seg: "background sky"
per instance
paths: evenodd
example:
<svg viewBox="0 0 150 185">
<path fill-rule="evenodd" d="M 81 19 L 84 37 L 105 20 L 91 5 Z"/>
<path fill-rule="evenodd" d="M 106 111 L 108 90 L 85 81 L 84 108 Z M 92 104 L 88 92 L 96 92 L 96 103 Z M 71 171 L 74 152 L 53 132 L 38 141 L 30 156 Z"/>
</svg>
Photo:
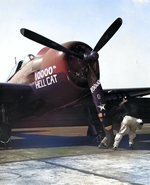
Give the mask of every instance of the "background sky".
<svg viewBox="0 0 150 185">
<path fill-rule="evenodd" d="M 5 82 L 12 68 L 15 64 L 13 59 L 17 56 L 17 62 L 24 59 L 25 55 L 30 54 L 36 55 L 43 46 L 24 37 L 20 33 L 20 28 L 26 28 L 32 30 L 49 38 L 52 40 L 61 44 L 68 41 L 83 41 L 93 48 L 107 28 L 111 25 L 113 21 L 119 17 L 123 19 L 123 24 L 119 30 L 109 42 L 99 51 L 100 72 L 100 78 L 103 88 L 123 88 L 146 87 L 150 87 L 150 9 L 150 0 L 101 0 L 24 0 L 0 0 L 0 23 L 1 27 L 0 32 L 0 82 Z"/>
</svg>

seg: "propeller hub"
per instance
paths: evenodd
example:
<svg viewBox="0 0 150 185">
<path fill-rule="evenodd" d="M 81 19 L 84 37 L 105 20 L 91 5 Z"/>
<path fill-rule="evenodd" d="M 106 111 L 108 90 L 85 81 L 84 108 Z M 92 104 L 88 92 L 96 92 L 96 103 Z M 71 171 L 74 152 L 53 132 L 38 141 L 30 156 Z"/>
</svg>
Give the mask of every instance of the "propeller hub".
<svg viewBox="0 0 150 185">
<path fill-rule="evenodd" d="M 93 51 L 91 51 L 91 53 L 87 55 L 84 56 L 84 60 L 88 63 L 92 63 L 98 60 L 99 56 L 97 52 Z"/>
</svg>

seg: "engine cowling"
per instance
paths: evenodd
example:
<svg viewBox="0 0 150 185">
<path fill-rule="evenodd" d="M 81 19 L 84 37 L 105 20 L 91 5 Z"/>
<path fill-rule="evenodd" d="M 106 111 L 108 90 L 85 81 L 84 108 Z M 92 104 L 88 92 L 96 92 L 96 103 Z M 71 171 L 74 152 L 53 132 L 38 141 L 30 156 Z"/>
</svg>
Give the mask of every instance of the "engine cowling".
<svg viewBox="0 0 150 185">
<path fill-rule="evenodd" d="M 87 76 L 88 66 L 87 60 L 84 59 L 84 60 L 71 55 L 70 54 L 67 58 L 68 63 L 69 67 L 69 72 L 68 70 L 69 76 L 73 82 L 74 83 L 79 87 L 88 88 Z M 69 49 L 75 53 L 80 54 L 82 55 L 87 56 L 91 53 L 92 49 L 91 47 L 84 43 L 80 42 L 75 42 L 77 43 L 72 44 L 70 48 Z M 94 68 L 99 78 L 99 69 L 98 60 L 96 61 L 94 61 Z"/>
</svg>

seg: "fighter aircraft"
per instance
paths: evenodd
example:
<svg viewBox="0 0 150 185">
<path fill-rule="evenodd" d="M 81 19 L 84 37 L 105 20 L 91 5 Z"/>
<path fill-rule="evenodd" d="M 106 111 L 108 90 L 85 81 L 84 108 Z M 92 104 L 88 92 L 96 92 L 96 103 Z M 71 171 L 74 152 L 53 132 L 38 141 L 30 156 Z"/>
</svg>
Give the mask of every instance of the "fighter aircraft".
<svg viewBox="0 0 150 185">
<path fill-rule="evenodd" d="M 117 18 L 106 31 L 93 49 L 85 43 L 76 41 L 71 42 L 67 42 L 61 45 L 43 36 L 24 28 L 21 29 L 21 34 L 26 37 L 36 42 L 45 46 L 44 48 L 40 50 L 36 56 L 30 54 L 22 61 L 17 64 L 14 72 L 8 79 L 6 83 L 0 83 L 0 105 L 1 109 L 0 122 L 0 141 L 6 143 L 8 142 L 11 136 L 11 126 L 18 120 L 33 116 L 41 116 L 46 113 L 70 106 L 73 106 L 88 97 L 92 100 L 92 97 L 97 110 L 98 114 L 105 116 L 105 105 L 107 99 L 117 99 L 124 96 L 133 97 L 143 96 L 150 93 L 150 88 L 128 89 L 117 89 L 103 90 L 99 78 L 99 66 L 98 59 L 99 57 L 98 52 L 111 38 L 115 34 L 122 24 L 122 18 Z"/>
</svg>

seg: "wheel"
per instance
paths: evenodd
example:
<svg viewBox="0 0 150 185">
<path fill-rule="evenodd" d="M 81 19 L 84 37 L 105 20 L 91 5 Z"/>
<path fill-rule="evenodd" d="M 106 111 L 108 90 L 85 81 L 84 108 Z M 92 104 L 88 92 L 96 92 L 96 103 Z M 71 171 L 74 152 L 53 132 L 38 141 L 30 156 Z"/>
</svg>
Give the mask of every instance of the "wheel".
<svg viewBox="0 0 150 185">
<path fill-rule="evenodd" d="M 4 143 L 8 143 L 10 139 L 11 135 L 11 129 L 9 124 L 5 123 L 1 123 L 0 126 L 0 142 Z"/>
</svg>

